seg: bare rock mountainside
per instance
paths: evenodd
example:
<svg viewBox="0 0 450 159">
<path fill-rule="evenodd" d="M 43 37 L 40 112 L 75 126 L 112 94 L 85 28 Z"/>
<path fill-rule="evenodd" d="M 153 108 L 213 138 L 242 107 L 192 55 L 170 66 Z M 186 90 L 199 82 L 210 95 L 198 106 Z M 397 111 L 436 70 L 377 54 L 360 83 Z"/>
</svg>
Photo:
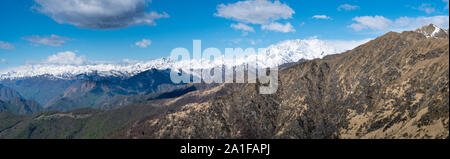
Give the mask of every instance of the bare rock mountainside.
<svg viewBox="0 0 450 159">
<path fill-rule="evenodd" d="M 61 112 L 54 111 L 37 113 L 30 115 L 16 115 L 6 111 L 0 112 L 0 138 L 158 138 L 254 138 L 285 139 L 382 138 L 426 138 L 441 139 L 449 137 L 449 47 L 448 30 L 440 29 L 430 25 L 415 31 L 407 31 L 402 33 L 390 32 L 352 50 L 339 54 L 327 56 L 321 59 L 305 61 L 285 66 L 279 73 L 279 87 L 277 93 L 269 95 L 263 95 L 258 92 L 260 84 L 225 84 L 216 86 L 188 85 L 171 92 L 146 95 L 137 95 L 126 99 L 140 101 L 114 110 L 98 110 L 87 108 Z"/>
<path fill-rule="evenodd" d="M 409 31 L 401 33 L 391 32 L 345 53 L 329 56 L 321 60 L 308 61 L 280 71 L 279 88 L 277 94 L 265 95 L 258 94 L 258 84 L 231 84 L 223 85 L 220 89 L 226 91 L 226 95 L 216 97 L 206 102 L 189 104 L 172 113 L 154 118 L 138 121 L 117 135 L 126 138 L 294 138 L 304 139 L 309 138 L 448 138 L 449 134 L 449 43 L 448 38 L 429 38 L 418 32 Z"/>
</svg>

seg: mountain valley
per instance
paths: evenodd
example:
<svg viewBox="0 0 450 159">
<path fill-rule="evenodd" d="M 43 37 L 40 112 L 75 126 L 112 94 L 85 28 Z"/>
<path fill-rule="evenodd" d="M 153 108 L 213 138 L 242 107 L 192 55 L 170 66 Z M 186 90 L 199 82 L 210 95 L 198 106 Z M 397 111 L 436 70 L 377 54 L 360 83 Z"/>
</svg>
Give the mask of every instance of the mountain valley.
<svg viewBox="0 0 450 159">
<path fill-rule="evenodd" d="M 0 138 L 122 138 L 126 139 L 157 138 L 227 139 L 231 138 L 244 139 L 262 138 L 275 139 L 304 139 L 371 138 L 381 139 L 400 138 L 414 139 L 421 138 L 448 139 L 449 133 L 449 38 L 447 29 L 440 29 L 433 25 L 429 25 L 414 31 L 390 32 L 350 50 L 337 54 L 322 54 L 321 50 L 311 58 L 301 58 L 305 52 L 283 52 L 284 63 L 274 63 L 283 67 L 279 72 L 279 86 L 276 94 L 264 95 L 259 93 L 260 83 L 230 84 L 175 84 L 171 82 L 167 66 L 162 69 L 149 69 L 128 77 L 118 76 L 84 76 L 80 78 L 45 78 L 41 76 L 29 78 L 10 78 L 1 80 L 0 93 Z M 293 43 L 285 42 L 281 46 Z"/>
</svg>

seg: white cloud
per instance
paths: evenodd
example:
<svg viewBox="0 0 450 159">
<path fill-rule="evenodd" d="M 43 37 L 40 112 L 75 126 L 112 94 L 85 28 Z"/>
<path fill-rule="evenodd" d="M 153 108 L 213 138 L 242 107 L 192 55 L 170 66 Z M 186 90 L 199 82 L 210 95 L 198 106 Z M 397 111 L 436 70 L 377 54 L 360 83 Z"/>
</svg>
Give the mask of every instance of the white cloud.
<svg viewBox="0 0 450 159">
<path fill-rule="evenodd" d="M 0 60 L 0 63 L 8 63 L 6 59 L 5 60 L 4 58 Z"/>
<path fill-rule="evenodd" d="M 428 14 L 430 14 L 436 11 L 437 10 L 433 7 L 432 6 L 431 4 L 423 3 L 418 7 L 414 9 L 416 9 L 422 11 L 423 11 Z"/>
<path fill-rule="evenodd" d="M 276 21 L 291 19 L 295 11 L 286 4 L 282 3 L 278 0 L 273 1 L 269 0 L 246 0 L 234 3 L 226 4 L 219 4 L 217 7 L 217 12 L 213 15 L 220 17 L 233 20 L 239 23 L 237 24 L 232 24 L 231 27 L 235 29 L 247 31 L 243 33 L 245 34 L 249 32 L 254 32 L 253 28 L 246 24 L 254 24 L 261 25 L 263 29 L 274 24 L 280 24 Z M 270 30 L 279 31 L 272 29 L 267 29 Z"/>
<path fill-rule="evenodd" d="M 124 59 L 120 62 L 118 63 L 129 64 L 135 64 L 141 62 L 143 61 L 141 61 L 130 59 Z"/>
<path fill-rule="evenodd" d="M 241 30 L 245 32 L 254 32 L 254 28 L 245 24 L 241 23 L 237 23 L 239 24 L 231 24 L 231 27 L 237 30 Z"/>
<path fill-rule="evenodd" d="M 150 45 L 151 45 L 152 41 L 147 39 L 142 39 L 142 40 L 135 43 L 135 45 L 141 48 L 145 48 Z"/>
<path fill-rule="evenodd" d="M 245 23 L 260 24 L 264 24 L 281 19 L 290 19 L 295 12 L 287 5 L 277 0 L 273 2 L 266 0 L 248 0 L 246 1 L 241 1 L 231 4 L 226 4 L 228 5 L 222 4 L 218 5 L 217 10 L 216 16 L 234 20 L 240 22 Z"/>
<path fill-rule="evenodd" d="M 231 42 L 230 45 L 236 44 L 240 44 L 244 43 L 252 45 L 255 45 L 262 42 L 262 40 L 260 39 L 250 39 L 248 38 L 244 39 L 240 38 L 235 38 L 237 39 L 233 39 L 229 41 Z"/>
<path fill-rule="evenodd" d="M 411 17 L 401 17 L 396 19 L 391 27 L 391 30 L 396 31 L 411 30 L 416 29 L 429 24 L 434 24 L 439 27 L 444 28 L 449 28 L 449 16 L 439 16 L 425 17 L 421 16 L 423 17 L 415 17 L 417 18 Z"/>
<path fill-rule="evenodd" d="M 88 61 L 85 56 L 77 56 L 76 53 L 75 53 L 71 51 L 66 51 L 64 52 L 60 52 L 56 54 L 49 56 L 45 59 L 39 62 L 35 62 L 29 61 L 28 63 L 46 64 L 61 65 L 82 65 L 87 63 Z"/>
<path fill-rule="evenodd" d="M 14 49 L 15 48 L 14 45 L 13 45 L 10 43 L 5 42 L 1 41 L 0 42 L 0 48 L 8 50 Z"/>
<path fill-rule="evenodd" d="M 449 27 L 449 16 L 442 16 L 420 17 L 401 17 L 394 20 L 391 20 L 382 16 L 365 16 L 357 17 L 353 18 L 354 23 L 348 26 L 349 27 L 356 31 L 360 31 L 368 29 L 376 31 L 399 31 L 397 32 L 408 30 L 413 30 L 429 24 L 434 24 L 438 26 L 438 27 L 447 28 Z"/>
<path fill-rule="evenodd" d="M 380 30 L 384 30 L 388 28 L 391 24 L 393 22 L 389 19 L 385 18 L 386 17 L 375 15 L 377 16 L 364 16 L 356 17 L 351 20 L 356 21 L 356 23 L 350 24 L 352 25 L 348 26 L 356 31 L 360 31 L 366 29 Z"/>
<path fill-rule="evenodd" d="M 70 38 L 63 37 L 56 35 L 51 34 L 53 35 L 47 36 L 41 36 L 43 37 L 36 35 L 27 37 L 23 37 L 23 39 L 33 43 L 36 44 L 46 45 L 51 46 L 59 46 L 64 45 L 67 40 L 70 40 Z"/>
<path fill-rule="evenodd" d="M 329 20 L 332 18 L 326 15 L 314 15 L 313 18 L 316 19 L 322 19 Z"/>
<path fill-rule="evenodd" d="M 280 32 L 286 33 L 290 32 L 294 32 L 296 31 L 290 23 L 288 22 L 285 24 L 284 25 L 280 23 L 274 22 L 275 23 L 271 23 L 267 25 L 262 25 L 261 29 L 264 30 L 268 30 Z"/>
<path fill-rule="evenodd" d="M 337 50 L 345 51 L 346 50 L 350 50 L 356 47 L 366 43 L 373 39 L 367 38 L 369 39 L 355 40 L 324 40 L 327 44 L 327 45 L 336 49 Z"/>
<path fill-rule="evenodd" d="M 131 59 L 125 59 L 118 61 L 110 61 L 90 60 L 85 57 L 87 56 L 81 55 L 77 55 L 76 51 L 66 51 L 62 52 L 59 52 L 55 54 L 51 55 L 44 59 L 38 60 L 25 60 L 25 66 L 38 66 L 36 65 L 53 67 L 58 66 L 85 66 L 90 67 L 88 66 L 105 65 L 118 65 L 116 66 L 135 64 L 144 61 L 140 61 Z M 53 68 L 56 69 L 58 68 Z"/>
<path fill-rule="evenodd" d="M 345 10 L 347 11 L 359 9 L 359 6 L 355 5 L 345 4 L 340 5 L 337 9 L 338 11 Z"/>
<path fill-rule="evenodd" d="M 135 25 L 157 25 L 153 20 L 157 19 L 170 17 L 167 13 L 147 12 L 148 4 L 149 0 L 106 0 L 34 0 L 37 4 L 33 8 L 42 13 L 50 17 L 59 23 L 71 24 L 81 28 L 98 29 L 112 29 L 123 28 Z"/>
</svg>

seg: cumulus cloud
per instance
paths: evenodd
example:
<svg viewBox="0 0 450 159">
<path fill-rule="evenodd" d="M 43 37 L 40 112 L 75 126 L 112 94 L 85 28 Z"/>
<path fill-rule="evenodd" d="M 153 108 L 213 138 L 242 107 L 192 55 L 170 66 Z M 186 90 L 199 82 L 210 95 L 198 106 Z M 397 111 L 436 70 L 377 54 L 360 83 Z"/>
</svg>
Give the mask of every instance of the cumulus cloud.
<svg viewBox="0 0 450 159">
<path fill-rule="evenodd" d="M 405 30 L 409 30 L 416 29 L 429 24 L 434 24 L 442 28 L 449 28 L 449 16 L 434 16 L 430 17 L 418 17 L 414 18 L 410 17 L 401 17 L 395 20 L 394 24 L 392 26 L 392 30 L 397 31 Z"/>
<path fill-rule="evenodd" d="M 275 23 L 271 23 L 267 25 L 262 25 L 261 29 L 264 30 L 268 30 L 280 32 L 286 33 L 290 32 L 294 32 L 296 31 L 290 23 L 288 22 L 285 24 L 284 25 L 280 23 L 274 22 Z"/>
<path fill-rule="evenodd" d="M 365 16 L 357 17 L 353 18 L 354 23 L 348 26 L 349 27 L 356 31 L 360 31 L 368 29 L 376 31 L 398 31 L 413 30 L 429 24 L 434 24 L 440 27 L 445 28 L 449 28 L 449 16 L 445 16 L 417 17 L 401 17 L 394 20 L 391 20 L 382 16 Z"/>
<path fill-rule="evenodd" d="M 53 66 L 51 67 L 58 66 L 85 66 L 106 65 L 126 65 L 135 64 L 143 61 L 134 60 L 130 59 L 125 59 L 118 61 L 107 61 L 93 60 L 89 60 L 86 56 L 82 55 L 77 55 L 76 50 L 75 52 L 71 51 L 66 51 L 62 52 L 59 52 L 55 54 L 49 56 L 43 59 L 39 60 L 25 60 L 25 66 L 44 65 Z"/>
<path fill-rule="evenodd" d="M 142 39 L 142 40 L 135 43 L 135 45 L 141 48 L 145 48 L 149 46 L 150 44 L 151 46 L 152 41 L 147 39 Z"/>
<path fill-rule="evenodd" d="M 315 15 L 311 18 L 318 19 L 332 20 L 330 19 L 332 18 L 326 15 Z"/>
<path fill-rule="evenodd" d="M 336 9 L 339 11 L 345 10 L 346 11 L 355 10 L 360 8 L 358 7 L 360 6 L 347 4 L 343 4 L 341 5 Z"/>
<path fill-rule="evenodd" d="M 141 62 L 142 62 L 142 61 L 130 59 L 124 59 L 120 62 L 118 63 L 127 64 L 135 64 Z"/>
<path fill-rule="evenodd" d="M 293 9 L 288 6 L 288 5 L 277 0 L 272 2 L 268 0 L 248 0 L 244 1 L 240 1 L 235 3 L 225 4 L 219 4 L 217 7 L 217 12 L 213 15 L 220 17 L 233 20 L 240 23 L 231 25 L 232 28 L 241 30 L 245 29 L 245 31 L 252 32 L 255 30 L 246 24 L 252 24 L 261 25 L 266 28 L 270 25 L 275 24 L 280 24 L 275 21 L 282 20 L 291 19 L 293 14 L 295 13 Z"/>
<path fill-rule="evenodd" d="M 351 19 L 357 23 L 350 24 L 352 25 L 348 26 L 356 31 L 360 31 L 364 29 L 382 30 L 386 29 L 391 25 L 392 21 L 382 16 L 378 16 L 362 16 Z"/>
<path fill-rule="evenodd" d="M 237 23 L 239 24 L 231 24 L 231 27 L 237 30 L 241 30 L 245 32 L 254 32 L 254 28 L 248 25 L 241 23 Z"/>
<path fill-rule="evenodd" d="M 260 39 L 250 39 L 248 38 L 244 39 L 240 38 L 236 38 L 236 39 L 229 40 L 230 44 L 229 42 L 230 45 L 236 44 L 240 44 L 244 43 L 252 45 L 255 45 L 262 42 L 262 40 Z"/>
<path fill-rule="evenodd" d="M 350 50 L 356 47 L 366 43 L 373 39 L 370 38 L 366 38 L 368 39 L 356 40 L 324 40 L 324 41 L 327 45 L 328 46 L 335 48 L 337 50 L 343 51 Z"/>
<path fill-rule="evenodd" d="M 287 5 L 278 1 L 273 2 L 266 0 L 249 0 L 245 1 L 240 1 L 236 3 L 232 4 L 226 4 L 228 5 L 222 4 L 218 5 L 217 10 L 216 16 L 234 20 L 245 23 L 260 24 L 264 24 L 273 21 L 281 19 L 287 19 L 292 18 L 292 16 L 295 12 Z"/>
<path fill-rule="evenodd" d="M 436 11 L 437 10 L 433 7 L 432 6 L 431 4 L 423 3 L 418 7 L 413 9 L 421 10 L 419 11 L 424 11 L 425 13 L 430 14 Z"/>
<path fill-rule="evenodd" d="M 162 18 L 168 18 L 169 16 L 167 13 L 147 12 L 148 4 L 151 0 L 120 0 L 122 1 L 114 0 L 115 1 L 109 0 L 33 0 L 37 3 L 33 8 L 39 12 L 44 14 L 50 17 L 59 23 L 69 24 L 74 25 L 80 28 L 99 29 L 115 29 L 128 27 L 134 25 L 156 25 L 154 20 Z"/>
<path fill-rule="evenodd" d="M 63 52 L 60 52 L 56 54 L 50 56 L 41 63 L 47 64 L 66 65 L 81 65 L 86 63 L 87 61 L 86 57 L 84 56 L 77 56 L 76 53 L 75 53 L 71 51 L 67 51 Z"/>
<path fill-rule="evenodd" d="M 5 42 L 1 41 L 0 42 L 0 48 L 8 50 L 14 49 L 15 48 L 14 45 L 13 45 L 10 43 Z"/>
<path fill-rule="evenodd" d="M 67 40 L 70 40 L 70 38 L 62 37 L 57 35 L 53 35 L 53 34 L 49 36 L 42 36 L 35 35 L 27 37 L 23 37 L 23 39 L 38 45 L 41 44 L 41 45 L 56 46 L 60 46 L 65 44 Z"/>
<path fill-rule="evenodd" d="M 45 59 L 35 61 L 33 60 L 26 60 L 25 63 L 27 65 L 83 65 L 91 63 L 85 56 L 77 56 L 75 52 L 69 51 L 63 51 L 65 52 L 60 52 L 49 56 Z"/>
</svg>

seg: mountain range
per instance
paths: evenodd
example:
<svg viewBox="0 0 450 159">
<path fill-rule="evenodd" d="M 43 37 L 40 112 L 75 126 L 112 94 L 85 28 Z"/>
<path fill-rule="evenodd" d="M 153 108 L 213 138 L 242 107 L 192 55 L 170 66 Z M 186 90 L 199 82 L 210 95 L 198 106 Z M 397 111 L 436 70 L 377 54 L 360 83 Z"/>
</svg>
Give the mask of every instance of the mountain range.
<svg viewBox="0 0 450 159">
<path fill-rule="evenodd" d="M 38 102 L 31 100 L 27 100 L 22 97 L 18 92 L 13 89 L 4 86 L 0 84 L 0 112 L 5 111 L 9 111 L 18 114 L 30 114 L 41 111 L 42 109 L 38 103 Z"/>
<path fill-rule="evenodd" d="M 170 81 L 169 71 L 184 66 L 167 58 L 120 67 L 112 65 L 76 66 L 64 66 L 53 69 L 45 65 L 20 67 L 1 75 L 0 100 L 0 138 L 449 138 L 449 53 L 448 30 L 439 28 L 430 24 L 414 31 L 392 32 L 349 48 L 337 48 L 316 39 L 284 41 L 265 50 L 266 66 L 282 66 L 279 75 L 279 89 L 275 94 L 265 95 L 259 93 L 260 83 L 234 84 L 175 84 Z M 205 65 L 197 68 L 216 67 L 215 65 Z"/>
<path fill-rule="evenodd" d="M 170 70 L 177 70 L 187 68 L 191 63 L 194 70 L 195 71 L 186 70 L 195 76 L 201 76 L 195 70 L 199 70 L 207 68 L 217 68 L 223 66 L 217 61 L 223 59 L 216 59 L 213 61 L 205 61 L 194 59 L 190 61 L 175 61 L 168 57 L 145 62 L 139 62 L 128 64 L 111 64 L 64 65 L 42 64 L 31 64 L 13 68 L 0 73 L 0 83 L 17 91 L 26 99 L 37 101 L 42 106 L 42 110 L 53 110 L 66 111 L 78 108 L 89 107 L 103 109 L 111 109 L 133 103 L 131 102 L 125 102 L 128 96 L 139 95 L 145 95 L 155 93 L 161 93 L 172 90 L 182 85 L 173 84 L 169 77 Z M 264 50 L 258 55 L 250 55 L 261 57 L 266 60 L 259 61 L 258 65 L 271 67 L 282 65 L 281 67 L 305 60 L 310 60 L 349 50 L 369 40 L 339 42 L 322 40 L 313 37 L 305 40 L 287 40 L 271 46 Z M 244 57 L 236 60 L 237 64 L 232 64 L 225 62 L 224 67 L 229 68 L 254 60 L 250 57 Z M 122 100 L 118 105 L 109 101 L 118 101 L 118 98 Z"/>
<path fill-rule="evenodd" d="M 349 51 L 339 54 L 327 56 L 322 59 L 306 61 L 283 70 L 279 73 L 280 85 L 277 93 L 270 95 L 262 95 L 258 93 L 258 84 L 225 84 L 220 89 L 225 93 L 205 102 L 191 103 L 170 114 L 158 117 L 148 118 L 137 121 L 119 133 L 114 137 L 133 138 L 297 138 L 303 139 L 313 138 L 449 138 L 449 49 L 448 32 L 442 29 L 438 33 L 433 29 L 426 29 L 435 26 L 431 25 L 415 31 L 408 31 L 401 33 L 391 32 Z M 444 35 L 440 33 L 447 33 L 445 37 L 431 37 L 427 35 Z M 430 33 L 424 36 L 422 30 L 431 31 L 425 33 Z"/>
</svg>

